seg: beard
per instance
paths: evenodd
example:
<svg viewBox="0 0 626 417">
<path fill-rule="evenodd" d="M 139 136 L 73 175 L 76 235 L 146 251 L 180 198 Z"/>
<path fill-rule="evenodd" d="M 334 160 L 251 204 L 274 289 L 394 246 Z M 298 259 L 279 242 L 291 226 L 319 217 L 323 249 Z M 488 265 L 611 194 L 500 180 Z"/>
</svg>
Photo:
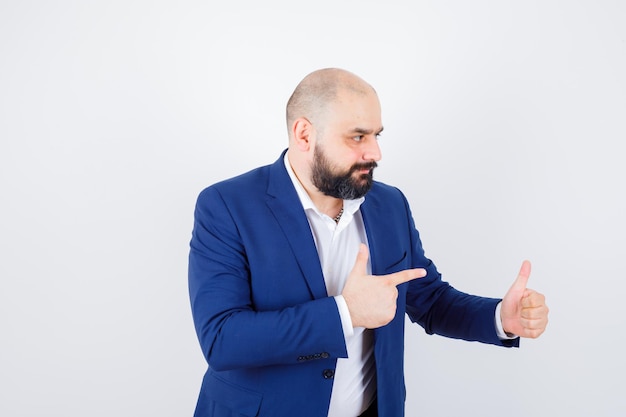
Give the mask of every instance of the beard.
<svg viewBox="0 0 626 417">
<path fill-rule="evenodd" d="M 312 182 L 323 194 L 336 198 L 350 200 L 361 198 L 371 189 L 373 182 L 373 170 L 377 167 L 377 163 L 374 161 L 363 163 L 359 163 L 352 165 L 346 173 L 334 174 L 332 164 L 325 155 L 320 146 L 316 145 L 314 152 L 314 158 L 312 166 Z M 354 173 L 368 168 L 369 172 L 355 177 Z"/>
</svg>

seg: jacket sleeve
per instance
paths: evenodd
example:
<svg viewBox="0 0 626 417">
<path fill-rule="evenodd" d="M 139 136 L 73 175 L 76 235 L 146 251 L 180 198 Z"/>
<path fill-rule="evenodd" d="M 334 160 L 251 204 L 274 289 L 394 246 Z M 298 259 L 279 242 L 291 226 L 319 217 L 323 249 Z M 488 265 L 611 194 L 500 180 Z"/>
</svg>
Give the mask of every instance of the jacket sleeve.
<svg viewBox="0 0 626 417">
<path fill-rule="evenodd" d="M 408 286 L 406 298 L 406 310 L 410 319 L 423 327 L 428 334 L 437 334 L 448 337 L 509 347 L 519 346 L 519 339 L 507 340 L 501 340 L 497 335 L 495 324 L 495 309 L 501 299 L 472 295 L 459 291 L 443 280 L 441 275 L 432 261 L 425 256 L 421 241 L 412 216 L 408 203 L 405 198 L 405 205 L 409 221 L 409 226 L 413 264 L 413 267 L 421 267 L 427 269 L 427 277 L 411 281 Z"/>
<path fill-rule="evenodd" d="M 299 362 L 320 359 L 343 357 L 347 355 L 339 313 L 335 300 L 331 296 L 313 300 L 310 296 L 286 300 L 280 308 L 258 310 L 253 291 L 252 279 L 262 284 L 265 292 L 272 291 L 272 268 L 263 266 L 251 268 L 249 261 L 251 251 L 259 250 L 243 239 L 238 222 L 259 221 L 264 219 L 240 219 L 232 213 L 217 188 L 209 187 L 201 193 L 197 201 L 194 216 L 194 225 L 190 247 L 188 278 L 192 313 L 197 334 L 202 350 L 211 368 L 219 371 L 224 370 L 282 364 L 295 364 Z M 300 271 L 295 270 L 292 274 L 297 275 Z"/>
</svg>

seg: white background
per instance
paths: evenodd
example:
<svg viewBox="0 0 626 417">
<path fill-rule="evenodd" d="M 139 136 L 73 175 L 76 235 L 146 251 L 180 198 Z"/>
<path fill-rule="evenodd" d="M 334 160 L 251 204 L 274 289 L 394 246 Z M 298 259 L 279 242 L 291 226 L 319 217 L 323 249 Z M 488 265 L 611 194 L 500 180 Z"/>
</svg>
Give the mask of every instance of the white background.
<svg viewBox="0 0 626 417">
<path fill-rule="evenodd" d="M 464 291 L 500 298 L 509 288 L 524 258 L 534 262 L 530 285 L 546 294 L 551 309 L 549 330 L 538 340 L 523 340 L 521 349 L 512 350 L 428 336 L 417 326 L 408 326 L 406 348 L 407 416 L 617 416 L 626 413 L 624 341 L 624 256 L 626 244 L 623 142 L 626 138 L 626 3 L 619 1 L 263 1 L 0 1 L 0 416 L 191 416 L 205 366 L 193 329 L 187 295 L 187 257 L 195 198 L 200 190 L 211 183 L 274 161 L 287 143 L 283 108 L 294 86 L 310 71 L 329 66 L 348 68 L 374 85 L 383 103 L 383 157 L 376 178 L 400 187 L 409 199 L 428 254 L 436 262 L 445 279 Z"/>
</svg>

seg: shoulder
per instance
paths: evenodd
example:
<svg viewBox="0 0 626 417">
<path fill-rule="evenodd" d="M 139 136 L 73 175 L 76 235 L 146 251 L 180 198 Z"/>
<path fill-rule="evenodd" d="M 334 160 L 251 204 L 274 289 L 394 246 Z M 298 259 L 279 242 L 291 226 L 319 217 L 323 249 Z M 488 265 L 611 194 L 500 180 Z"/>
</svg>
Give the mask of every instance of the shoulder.
<svg viewBox="0 0 626 417">
<path fill-rule="evenodd" d="M 279 191 L 291 183 L 284 164 L 284 156 L 285 150 L 281 155 L 274 163 L 258 167 L 242 174 L 215 183 L 207 187 L 201 191 L 198 198 L 200 201 L 211 196 L 220 195 L 223 199 L 248 200 L 258 198 L 266 195 L 271 188 L 270 184 L 277 186 Z"/>
<path fill-rule="evenodd" d="M 222 180 L 204 188 L 199 194 L 198 201 L 210 200 L 219 196 L 225 200 L 244 198 L 250 198 L 261 191 L 266 192 L 269 175 L 269 165 L 253 169 L 247 172 L 228 179 Z"/>
<path fill-rule="evenodd" d="M 381 203 L 394 203 L 396 204 L 400 202 L 406 205 L 406 199 L 402 191 L 398 188 L 378 181 L 374 181 L 371 189 L 366 196 L 366 202 L 369 198 L 372 202 Z"/>
<path fill-rule="evenodd" d="M 382 218 L 386 222 L 398 222 L 405 224 L 408 218 L 412 218 L 411 210 L 407 199 L 403 193 L 399 188 L 379 182 L 374 182 L 370 192 L 366 195 L 365 200 L 362 206 L 363 211 L 368 217 L 377 219 L 379 222 Z M 396 225 L 390 228 L 397 227 L 397 223 Z"/>
</svg>

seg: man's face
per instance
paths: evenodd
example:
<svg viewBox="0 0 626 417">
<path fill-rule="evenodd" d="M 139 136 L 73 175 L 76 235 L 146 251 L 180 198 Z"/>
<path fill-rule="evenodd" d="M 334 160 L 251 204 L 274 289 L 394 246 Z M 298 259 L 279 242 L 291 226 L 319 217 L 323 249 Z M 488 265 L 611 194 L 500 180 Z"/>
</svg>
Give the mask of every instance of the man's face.
<svg viewBox="0 0 626 417">
<path fill-rule="evenodd" d="M 337 101 L 330 105 L 328 111 L 323 119 L 323 126 L 318 131 L 318 137 L 315 144 L 311 166 L 311 181 L 316 188 L 326 195 L 342 199 L 356 199 L 365 195 L 371 188 L 373 181 L 373 171 L 381 157 L 380 149 L 377 141 L 382 128 L 380 114 L 380 108 L 377 96 L 373 93 L 363 94 L 347 92 L 343 92 L 338 97 Z"/>
</svg>

